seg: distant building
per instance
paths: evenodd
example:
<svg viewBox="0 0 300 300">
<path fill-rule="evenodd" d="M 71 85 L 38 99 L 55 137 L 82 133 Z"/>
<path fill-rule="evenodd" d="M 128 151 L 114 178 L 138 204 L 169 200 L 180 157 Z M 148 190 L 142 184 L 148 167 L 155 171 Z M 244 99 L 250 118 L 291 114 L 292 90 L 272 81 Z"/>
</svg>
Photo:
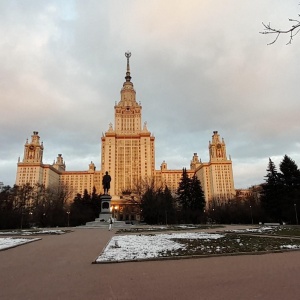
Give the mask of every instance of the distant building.
<svg viewBox="0 0 300 300">
<path fill-rule="evenodd" d="M 133 214 L 128 207 L 134 198 L 133 192 L 142 180 L 153 180 L 157 186 L 168 186 L 172 192 L 176 192 L 182 173 L 182 169 L 168 169 L 165 160 L 161 165 L 159 170 L 155 170 L 155 138 L 148 129 L 145 121 L 142 126 L 142 106 L 136 99 L 136 92 L 132 83 L 129 63 L 130 53 L 126 53 L 127 65 L 125 81 L 121 90 L 121 100 L 114 105 L 115 115 L 114 125 L 110 123 L 108 129 L 101 137 L 101 170 L 97 171 L 93 162 L 90 163 L 86 171 L 67 171 L 62 155 L 58 154 L 57 160 L 50 164 L 43 164 L 43 154 L 44 148 L 37 131 L 34 131 L 30 142 L 27 140 L 24 146 L 23 160 L 18 162 L 17 168 L 16 185 L 22 185 L 28 183 L 32 185 L 36 183 L 44 184 L 46 187 L 54 184 L 66 186 L 72 193 L 70 200 L 78 193 L 82 194 L 86 188 L 90 194 L 95 186 L 97 193 L 103 193 L 102 180 L 104 173 L 108 171 L 112 179 L 110 193 L 112 197 L 112 207 L 116 208 L 118 219 L 136 219 L 136 210 Z M 221 200 L 231 198 L 235 196 L 232 166 L 232 160 L 227 158 L 225 141 L 221 140 L 218 132 L 214 130 L 212 139 L 209 143 L 209 162 L 201 162 L 195 152 L 192 158 L 190 168 L 187 172 L 190 177 L 196 174 L 202 185 L 207 203 L 211 200 L 216 198 Z"/>
<path fill-rule="evenodd" d="M 263 185 L 265 184 L 261 184 L 259 185 L 254 185 L 247 189 L 236 189 L 236 199 L 243 201 L 249 199 L 251 199 L 257 203 L 261 202 L 260 201 L 261 195 L 263 191 Z"/>
</svg>

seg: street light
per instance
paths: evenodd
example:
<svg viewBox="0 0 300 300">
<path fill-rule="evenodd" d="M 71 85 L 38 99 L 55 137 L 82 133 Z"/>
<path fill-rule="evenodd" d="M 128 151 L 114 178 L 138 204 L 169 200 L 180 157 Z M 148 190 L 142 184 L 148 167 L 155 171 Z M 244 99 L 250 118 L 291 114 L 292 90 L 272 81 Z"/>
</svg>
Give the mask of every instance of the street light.
<svg viewBox="0 0 300 300">
<path fill-rule="evenodd" d="M 298 220 L 297 207 L 295 202 L 294 204 L 295 213 L 296 221 L 297 226 L 298 224 Z"/>
<path fill-rule="evenodd" d="M 69 223 L 70 211 L 67 211 L 67 216 L 68 226 L 69 228 Z"/>
<path fill-rule="evenodd" d="M 252 210 L 252 206 L 250 204 L 250 210 L 251 216 L 252 226 L 253 224 L 253 219 Z"/>
<path fill-rule="evenodd" d="M 115 206 L 113 204 L 110 208 L 111 214 L 112 214 L 112 218 L 114 218 L 114 210 Z"/>
<path fill-rule="evenodd" d="M 29 220 L 30 221 L 29 226 L 32 227 L 32 222 L 33 224 L 32 220 L 33 222 L 33 212 L 31 211 L 30 210 L 29 215 L 30 215 Z"/>
<path fill-rule="evenodd" d="M 113 218 L 116 219 L 118 208 L 117 204 L 116 206 L 115 204 L 113 207 Z"/>
</svg>

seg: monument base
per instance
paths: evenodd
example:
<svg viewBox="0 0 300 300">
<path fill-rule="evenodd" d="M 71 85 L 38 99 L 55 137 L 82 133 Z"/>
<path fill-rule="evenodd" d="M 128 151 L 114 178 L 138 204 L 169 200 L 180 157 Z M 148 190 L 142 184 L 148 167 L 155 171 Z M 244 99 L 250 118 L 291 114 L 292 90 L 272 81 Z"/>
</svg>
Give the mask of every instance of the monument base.
<svg viewBox="0 0 300 300">
<path fill-rule="evenodd" d="M 108 218 L 112 218 L 112 214 L 110 213 L 100 213 L 99 216 L 99 221 L 102 222 L 100 221 L 106 222 L 110 219 Z"/>
<path fill-rule="evenodd" d="M 111 196 L 107 194 L 103 194 L 105 195 L 101 195 L 100 199 L 101 201 L 101 211 L 99 215 L 100 222 L 101 221 L 108 221 L 109 218 L 112 217 L 111 206 Z"/>
</svg>

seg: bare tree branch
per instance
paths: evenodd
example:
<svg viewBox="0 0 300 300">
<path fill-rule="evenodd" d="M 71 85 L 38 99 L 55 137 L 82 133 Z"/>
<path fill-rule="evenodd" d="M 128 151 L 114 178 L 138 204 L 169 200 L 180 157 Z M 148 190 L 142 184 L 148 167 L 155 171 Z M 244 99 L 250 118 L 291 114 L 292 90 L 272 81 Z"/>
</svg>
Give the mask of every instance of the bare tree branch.
<svg viewBox="0 0 300 300">
<path fill-rule="evenodd" d="M 276 35 L 275 39 L 271 42 L 266 45 L 269 45 L 274 44 L 278 39 L 281 34 L 289 34 L 290 38 L 289 37 L 289 42 L 285 45 L 291 44 L 294 36 L 295 36 L 299 33 L 300 29 L 300 20 L 294 19 L 289 19 L 290 22 L 294 22 L 297 24 L 292 25 L 290 29 L 284 30 L 273 28 L 270 23 L 268 24 L 262 23 L 264 27 L 264 31 L 260 32 L 262 34 L 274 34 Z M 300 18 L 300 15 L 298 15 L 299 16 Z"/>
</svg>

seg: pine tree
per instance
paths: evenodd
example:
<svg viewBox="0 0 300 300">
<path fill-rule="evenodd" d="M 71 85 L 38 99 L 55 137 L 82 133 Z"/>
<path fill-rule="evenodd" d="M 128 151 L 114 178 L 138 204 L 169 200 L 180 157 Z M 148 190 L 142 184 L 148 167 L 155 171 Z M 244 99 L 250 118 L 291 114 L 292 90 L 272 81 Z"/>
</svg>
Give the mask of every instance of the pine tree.
<svg viewBox="0 0 300 300">
<path fill-rule="evenodd" d="M 299 201 L 300 191 L 300 172 L 295 162 L 289 156 L 285 155 L 279 166 L 281 172 L 280 177 L 281 182 L 282 186 L 282 206 L 283 216 L 286 221 L 293 222 L 297 222 L 297 218 L 295 215 L 295 210 L 297 209 L 297 205 Z M 298 207 L 299 209 L 299 204 Z"/>
<path fill-rule="evenodd" d="M 163 203 L 164 203 L 163 207 L 165 218 L 165 223 L 168 224 L 174 223 L 176 221 L 175 214 L 175 206 L 174 199 L 169 188 L 166 186 L 163 192 Z"/>
<path fill-rule="evenodd" d="M 197 174 L 194 174 L 191 181 L 191 186 L 190 191 L 191 189 L 191 209 L 203 212 L 203 210 L 205 206 L 205 198 L 200 181 L 196 175 Z"/>
<path fill-rule="evenodd" d="M 279 173 L 278 173 L 275 165 L 269 157 L 269 162 L 267 170 L 266 182 L 263 186 L 263 190 L 261 200 L 262 206 L 266 214 L 274 221 L 278 222 L 282 222 L 282 193 L 283 191 Z"/>
<path fill-rule="evenodd" d="M 156 224 L 158 220 L 158 200 L 157 193 L 155 190 L 153 186 L 149 186 L 145 192 L 142 196 L 141 201 L 141 211 L 144 221 L 149 224 Z"/>
<path fill-rule="evenodd" d="M 299 187 L 300 183 L 300 172 L 297 165 L 296 164 L 291 158 L 286 155 L 285 155 L 279 166 L 281 173 L 281 178 L 283 183 L 286 188 L 293 189 Z"/>
<path fill-rule="evenodd" d="M 182 176 L 181 177 L 177 191 L 178 200 L 183 210 L 185 210 L 191 207 L 192 198 L 191 195 L 191 180 L 188 176 L 186 169 L 187 168 L 183 168 Z"/>
</svg>

